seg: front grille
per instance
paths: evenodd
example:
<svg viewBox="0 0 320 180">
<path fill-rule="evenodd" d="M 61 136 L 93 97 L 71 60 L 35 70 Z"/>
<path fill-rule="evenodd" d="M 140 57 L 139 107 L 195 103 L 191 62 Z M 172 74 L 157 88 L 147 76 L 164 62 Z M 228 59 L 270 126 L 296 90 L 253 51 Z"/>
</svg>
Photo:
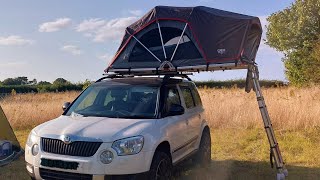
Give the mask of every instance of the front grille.
<svg viewBox="0 0 320 180">
<path fill-rule="evenodd" d="M 70 144 L 66 144 L 62 141 L 57 139 L 43 138 L 41 138 L 41 146 L 43 151 L 46 152 L 56 154 L 73 156 L 88 157 L 93 156 L 96 152 L 102 143 L 103 142 L 89 142 L 79 141 L 73 142 Z"/>
<path fill-rule="evenodd" d="M 40 168 L 40 175 L 42 179 L 49 180 L 92 180 L 93 176 L 94 175 L 83 174 L 73 173 L 57 171 Z"/>
</svg>

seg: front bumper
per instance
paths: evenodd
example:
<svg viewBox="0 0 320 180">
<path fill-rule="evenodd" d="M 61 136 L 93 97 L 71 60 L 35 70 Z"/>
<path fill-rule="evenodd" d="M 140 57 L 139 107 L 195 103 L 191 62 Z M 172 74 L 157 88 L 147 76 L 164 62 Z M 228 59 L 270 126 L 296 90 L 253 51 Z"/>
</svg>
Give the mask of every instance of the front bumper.
<svg viewBox="0 0 320 180">
<path fill-rule="evenodd" d="M 67 179 L 72 179 L 91 180 L 136 180 L 140 180 L 147 179 L 148 175 L 147 177 L 148 173 L 147 172 L 143 173 L 136 174 L 122 175 L 93 175 L 83 174 L 73 173 L 58 171 L 51 170 L 40 168 L 34 168 L 33 172 L 37 174 L 40 174 L 41 177 L 38 177 L 36 178 L 36 175 L 34 174 L 29 173 L 30 176 L 35 179 L 64 179 L 69 180 Z M 30 166 L 28 163 L 27 166 Z"/>
<path fill-rule="evenodd" d="M 63 173 L 71 173 L 77 174 L 92 175 L 92 179 L 104 179 L 110 177 L 107 175 L 117 175 L 138 174 L 143 173 L 149 171 L 153 155 L 153 151 L 142 151 L 135 155 L 121 156 L 117 156 L 117 154 L 111 147 L 112 143 L 102 143 L 95 155 L 91 157 L 82 157 L 61 155 L 48 153 L 44 152 L 40 149 L 39 153 L 34 157 L 31 152 L 31 147 L 26 146 L 25 159 L 27 163 L 27 166 L 31 166 L 33 170 L 33 173 L 30 172 L 28 173 L 37 179 L 42 179 L 41 175 L 41 170 L 48 170 L 55 171 Z M 70 162 L 78 162 L 79 164 L 77 170 L 73 170 L 61 169 L 57 168 L 45 167 L 41 165 L 41 158 L 49 159 L 54 160 L 60 160 Z M 103 164 L 100 160 L 100 154 L 105 150 L 110 150 L 114 155 L 113 161 L 109 164 Z M 28 171 L 30 170 L 30 167 L 27 167 Z"/>
</svg>

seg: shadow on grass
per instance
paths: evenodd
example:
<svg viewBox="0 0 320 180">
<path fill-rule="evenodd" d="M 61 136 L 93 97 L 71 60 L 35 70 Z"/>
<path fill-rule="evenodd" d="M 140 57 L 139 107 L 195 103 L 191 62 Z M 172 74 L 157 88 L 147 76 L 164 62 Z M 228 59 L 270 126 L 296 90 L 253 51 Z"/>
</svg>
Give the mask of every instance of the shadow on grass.
<svg viewBox="0 0 320 180">
<path fill-rule="evenodd" d="M 276 179 L 276 169 L 271 169 L 270 162 L 259 162 L 243 161 L 231 160 L 217 161 L 213 161 L 208 168 L 201 168 L 193 164 L 191 160 L 177 166 L 175 172 L 175 179 L 192 180 L 234 180 L 232 179 L 241 180 L 255 180 L 259 179 L 265 180 Z M 320 179 L 320 168 L 313 168 L 307 167 L 293 166 L 287 165 L 286 167 L 289 172 L 289 177 L 286 179 L 293 180 L 299 179 L 308 180 Z"/>
<path fill-rule="evenodd" d="M 270 168 L 270 162 L 262 162 L 240 161 L 232 160 L 216 161 L 212 161 L 211 165 L 207 168 L 200 168 L 193 164 L 191 160 L 189 160 L 175 167 L 174 178 L 176 180 L 235 180 L 233 179 L 240 180 L 269 180 L 276 179 L 276 170 Z M 15 179 L 23 180 L 29 178 L 25 168 L 25 164 L 23 158 L 20 158 L 20 160 L 16 161 L 5 167 L 0 167 L 0 179 L 4 179 L 8 180 Z M 287 168 L 289 172 L 288 180 L 296 180 L 300 179 L 307 180 L 312 180 L 319 179 L 320 175 L 320 168 L 301 167 L 297 166 L 292 166 L 288 165 Z"/>
</svg>

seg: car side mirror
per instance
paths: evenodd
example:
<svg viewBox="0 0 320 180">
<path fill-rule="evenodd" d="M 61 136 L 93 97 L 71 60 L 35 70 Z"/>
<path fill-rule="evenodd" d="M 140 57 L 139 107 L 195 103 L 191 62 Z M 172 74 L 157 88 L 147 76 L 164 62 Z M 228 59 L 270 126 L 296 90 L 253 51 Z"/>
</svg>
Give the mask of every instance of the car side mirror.
<svg viewBox="0 0 320 180">
<path fill-rule="evenodd" d="M 167 116 L 171 116 L 180 115 L 184 114 L 185 111 L 184 107 L 178 104 L 171 104 L 171 107 L 170 108 Z"/>
<path fill-rule="evenodd" d="M 72 104 L 69 102 L 65 102 L 62 107 L 63 111 L 64 111 Z"/>
</svg>

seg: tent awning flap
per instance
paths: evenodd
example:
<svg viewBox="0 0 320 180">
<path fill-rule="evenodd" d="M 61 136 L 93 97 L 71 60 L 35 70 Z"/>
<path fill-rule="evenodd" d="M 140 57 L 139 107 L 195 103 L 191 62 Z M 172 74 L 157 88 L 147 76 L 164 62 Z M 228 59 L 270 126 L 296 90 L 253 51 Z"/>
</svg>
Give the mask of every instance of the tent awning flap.
<svg viewBox="0 0 320 180">
<path fill-rule="evenodd" d="M 126 28 L 126 32 L 119 48 L 112 62 L 106 71 L 115 71 L 119 69 L 154 68 L 158 68 L 162 61 L 170 61 L 176 68 L 180 67 L 216 64 L 233 63 L 238 64 L 242 56 L 254 61 L 261 38 L 262 30 L 259 18 L 202 6 L 192 7 L 180 7 L 158 6 L 151 10 L 140 19 Z"/>
</svg>

